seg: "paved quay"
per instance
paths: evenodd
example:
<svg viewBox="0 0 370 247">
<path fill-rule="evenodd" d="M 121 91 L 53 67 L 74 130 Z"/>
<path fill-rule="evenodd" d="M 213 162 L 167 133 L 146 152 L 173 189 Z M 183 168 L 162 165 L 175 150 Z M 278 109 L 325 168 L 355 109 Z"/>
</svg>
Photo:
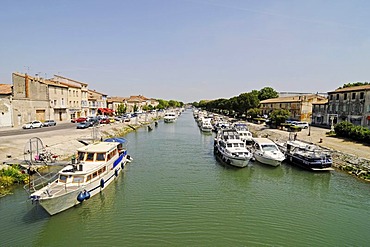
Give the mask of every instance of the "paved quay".
<svg viewBox="0 0 370 247">
<path fill-rule="evenodd" d="M 134 118 L 129 122 L 122 123 L 117 122 L 101 125 L 93 130 L 92 128 L 82 129 L 55 130 L 51 131 L 35 133 L 27 133 L 27 130 L 21 135 L 0 137 L 0 160 L 2 164 L 12 160 L 23 160 L 28 158 L 27 154 L 24 154 L 26 146 L 30 138 L 37 137 L 41 139 L 47 150 L 54 154 L 57 154 L 59 160 L 65 160 L 73 155 L 77 148 L 84 146 L 85 145 L 78 141 L 80 139 L 92 139 L 94 136 L 98 139 L 108 137 L 118 132 L 128 132 L 134 130 L 130 126 L 135 126 L 136 128 L 144 126 L 149 122 L 153 122 L 156 117 L 161 117 L 154 114 L 146 116 L 142 115 L 137 120 Z M 0 131 L 4 131 L 10 128 L 3 128 L 5 129 L 0 129 Z"/>
<path fill-rule="evenodd" d="M 343 153 L 352 155 L 370 160 L 370 147 L 366 145 L 352 141 L 332 136 L 327 136 L 326 133 L 330 131 L 328 129 L 316 127 L 310 127 L 310 129 L 304 129 L 300 132 L 297 132 L 297 139 L 313 143 L 332 150 L 339 151 Z M 252 132 L 259 133 L 256 135 L 264 136 L 268 135 L 270 138 L 280 140 L 282 139 L 287 140 L 289 136 L 289 132 L 283 130 L 275 129 L 270 129 L 263 125 L 254 124 L 248 123 Z M 322 142 L 320 144 L 320 138 L 322 138 Z"/>
</svg>

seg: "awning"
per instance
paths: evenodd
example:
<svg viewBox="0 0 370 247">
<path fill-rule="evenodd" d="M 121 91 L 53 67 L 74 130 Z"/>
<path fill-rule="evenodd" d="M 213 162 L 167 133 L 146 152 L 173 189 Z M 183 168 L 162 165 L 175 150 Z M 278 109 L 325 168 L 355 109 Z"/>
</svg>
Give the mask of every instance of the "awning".
<svg viewBox="0 0 370 247">
<path fill-rule="evenodd" d="M 113 113 L 114 111 L 114 110 L 107 108 L 98 108 L 98 112 L 99 111 L 102 113 Z"/>
<path fill-rule="evenodd" d="M 370 116 L 367 116 L 367 120 L 370 120 Z"/>
</svg>

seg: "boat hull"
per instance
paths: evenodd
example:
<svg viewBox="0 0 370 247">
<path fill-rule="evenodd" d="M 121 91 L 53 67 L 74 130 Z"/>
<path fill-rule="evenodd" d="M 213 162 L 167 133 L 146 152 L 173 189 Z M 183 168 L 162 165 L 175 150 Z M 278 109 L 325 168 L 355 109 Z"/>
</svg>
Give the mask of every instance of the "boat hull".
<svg viewBox="0 0 370 247">
<path fill-rule="evenodd" d="M 215 149 L 215 155 L 223 162 L 229 165 L 241 168 L 248 166 L 250 159 L 249 157 L 242 157 L 236 158 L 238 157 L 232 157 L 219 150 L 216 147 Z"/>
<path fill-rule="evenodd" d="M 291 163 L 304 169 L 317 172 L 324 171 L 330 171 L 335 170 L 331 167 L 332 165 L 332 160 L 330 159 L 306 159 L 302 157 L 292 154 L 287 154 L 287 160 Z"/>
<path fill-rule="evenodd" d="M 110 170 L 105 174 L 96 179 L 90 183 L 82 186 L 67 187 L 63 189 L 63 185 L 58 185 L 53 187 L 53 183 L 50 187 L 45 187 L 32 195 L 31 194 L 31 198 L 36 199 L 35 201 L 39 203 L 50 215 L 54 215 L 66 210 L 81 203 L 88 199 L 85 199 L 80 202 L 78 199 L 79 195 L 85 191 L 89 192 L 90 198 L 99 193 L 109 186 L 119 175 L 123 170 L 127 162 L 126 156 L 121 160 L 121 165 L 114 168 Z M 60 189 L 65 190 L 60 192 Z"/>
<path fill-rule="evenodd" d="M 279 158 L 267 157 L 259 153 L 255 152 L 254 155 L 255 159 L 259 162 L 263 164 L 268 165 L 275 167 L 280 166 L 282 162 L 285 158 Z"/>
</svg>

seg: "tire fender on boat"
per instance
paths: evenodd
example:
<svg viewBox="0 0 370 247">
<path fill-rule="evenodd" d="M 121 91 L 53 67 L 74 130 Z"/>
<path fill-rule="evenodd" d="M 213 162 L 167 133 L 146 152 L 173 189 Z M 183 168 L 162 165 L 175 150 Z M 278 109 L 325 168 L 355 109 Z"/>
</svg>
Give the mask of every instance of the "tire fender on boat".
<svg viewBox="0 0 370 247">
<path fill-rule="evenodd" d="M 100 187 L 103 188 L 104 188 L 105 183 L 104 179 L 101 179 L 100 182 Z"/>
<path fill-rule="evenodd" d="M 82 191 L 78 194 L 77 199 L 80 203 L 84 201 L 85 199 L 85 195 L 83 191 Z"/>
<path fill-rule="evenodd" d="M 85 190 L 83 193 L 85 198 L 85 200 L 86 200 L 90 199 L 90 195 L 91 196 L 89 192 Z"/>
<path fill-rule="evenodd" d="M 118 169 L 116 169 L 115 172 L 115 176 L 118 177 Z"/>
<path fill-rule="evenodd" d="M 124 162 L 121 162 L 121 168 L 123 171 L 125 164 L 124 166 Z"/>
</svg>

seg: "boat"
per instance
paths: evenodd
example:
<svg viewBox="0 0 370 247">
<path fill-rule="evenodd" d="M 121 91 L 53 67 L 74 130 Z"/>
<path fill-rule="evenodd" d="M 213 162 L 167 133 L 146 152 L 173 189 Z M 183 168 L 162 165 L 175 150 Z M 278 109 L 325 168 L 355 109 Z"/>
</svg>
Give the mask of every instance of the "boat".
<svg viewBox="0 0 370 247">
<path fill-rule="evenodd" d="M 172 123 L 176 121 L 178 116 L 175 112 L 166 112 L 164 118 L 164 122 L 167 123 Z"/>
<path fill-rule="evenodd" d="M 229 165 L 242 168 L 247 166 L 249 162 L 252 157 L 252 153 L 247 149 L 245 142 L 242 141 L 238 133 L 235 129 L 230 128 L 228 129 L 221 129 L 217 134 L 214 143 L 214 152 L 216 156 L 221 160 Z"/>
<path fill-rule="evenodd" d="M 253 138 L 252 141 L 253 142 L 252 147 L 254 158 L 260 163 L 276 167 L 280 165 L 281 165 L 282 161 L 285 160 L 285 156 L 283 152 L 281 152 L 277 145 L 271 140 L 267 138 Z"/>
<path fill-rule="evenodd" d="M 201 121 L 200 127 L 201 131 L 206 132 L 212 132 L 213 128 L 212 123 L 211 125 L 211 120 L 213 119 L 209 118 L 203 118 Z"/>
<path fill-rule="evenodd" d="M 87 145 L 78 149 L 76 153 L 76 159 L 72 159 L 72 164 L 67 165 L 58 172 L 54 180 L 39 189 L 35 188 L 35 190 L 30 196 L 31 201 L 40 205 L 51 215 L 55 215 L 87 200 L 91 197 L 99 193 L 112 183 L 119 175 L 131 158 L 127 153 L 126 145 L 127 141 L 122 138 L 111 138 L 103 141 Z"/>
<path fill-rule="evenodd" d="M 231 126 L 233 126 L 239 134 L 242 141 L 245 141 L 247 143 L 251 143 L 253 138 L 252 134 L 249 130 L 246 124 L 244 123 L 235 123 Z"/>
<path fill-rule="evenodd" d="M 332 157 L 330 151 L 322 148 L 317 145 L 298 140 L 289 140 L 282 144 L 278 144 L 279 148 L 284 152 L 287 161 L 302 168 L 312 171 L 333 171 L 332 164 Z"/>
</svg>

